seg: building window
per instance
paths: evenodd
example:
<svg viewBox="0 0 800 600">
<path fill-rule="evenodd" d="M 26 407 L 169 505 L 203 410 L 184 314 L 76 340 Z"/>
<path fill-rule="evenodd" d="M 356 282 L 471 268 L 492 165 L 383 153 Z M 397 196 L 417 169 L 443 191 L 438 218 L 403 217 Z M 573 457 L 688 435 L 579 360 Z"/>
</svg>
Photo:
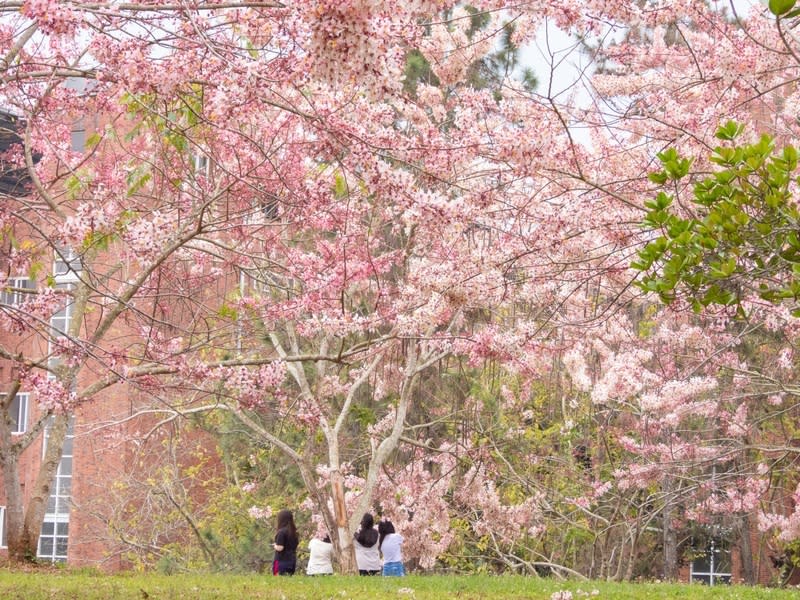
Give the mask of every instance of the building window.
<svg viewBox="0 0 800 600">
<path fill-rule="evenodd" d="M 0 506 L 0 548 L 7 548 L 8 544 L 7 539 L 7 525 L 6 518 L 7 520 L 6 507 L 4 506 Z"/>
<path fill-rule="evenodd" d="M 27 278 L 21 277 L 7 279 L 6 285 L 0 292 L 0 304 L 12 306 L 20 304 L 30 296 L 30 293 L 23 290 L 34 289 L 33 281 Z"/>
<path fill-rule="evenodd" d="M 68 298 L 65 302 L 65 306 L 51 316 L 50 323 L 52 330 L 52 334 L 54 338 L 62 337 L 67 335 L 73 311 L 73 303 L 72 298 Z M 69 290 L 73 287 L 69 284 L 57 284 L 57 289 L 62 289 Z"/>
<path fill-rule="evenodd" d="M 708 541 L 707 545 L 700 555 L 695 557 L 690 564 L 690 581 L 704 583 L 711 586 L 731 583 L 731 554 L 729 545 L 725 540 L 711 537 Z"/>
<path fill-rule="evenodd" d="M 194 154 L 191 158 L 194 173 L 207 176 L 210 174 L 210 162 L 207 156 L 203 154 Z"/>
<path fill-rule="evenodd" d="M 29 396 L 26 392 L 20 394 L 16 394 L 10 405 L 9 414 L 12 425 L 11 434 L 17 434 L 25 433 L 27 430 Z"/>
<path fill-rule="evenodd" d="M 55 563 L 61 563 L 66 562 L 67 558 L 69 525 L 69 521 L 47 520 L 43 522 L 37 552 L 37 558 L 43 559 Z"/>
<path fill-rule="evenodd" d="M 56 248 L 54 259 L 53 273 L 58 282 L 77 279 L 77 272 L 81 272 L 82 268 L 80 257 L 72 249 L 66 248 Z"/>
<path fill-rule="evenodd" d="M 73 422 L 70 420 L 61 458 L 53 483 L 39 539 L 37 554 L 38 558 L 54 562 L 66 562 L 67 558 L 70 514 L 73 447 Z M 46 447 L 49 436 L 49 428 L 45 428 L 43 451 Z"/>
<path fill-rule="evenodd" d="M 11 421 L 11 434 L 21 434 L 27 431 L 29 396 L 27 393 L 20 393 L 15 395 L 8 409 L 8 413 Z M 5 398 L 5 394 L 0 394 L 0 399 Z"/>
<path fill-rule="evenodd" d="M 85 150 L 86 140 L 86 128 L 83 117 L 74 123 L 71 133 L 71 149 L 76 152 L 82 152 Z"/>
</svg>

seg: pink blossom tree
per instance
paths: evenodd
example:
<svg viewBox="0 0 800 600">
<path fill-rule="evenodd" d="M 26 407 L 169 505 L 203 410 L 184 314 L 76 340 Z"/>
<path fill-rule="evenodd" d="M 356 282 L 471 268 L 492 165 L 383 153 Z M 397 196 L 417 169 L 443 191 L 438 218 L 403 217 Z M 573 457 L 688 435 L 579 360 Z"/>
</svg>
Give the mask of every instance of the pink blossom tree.
<svg viewBox="0 0 800 600">
<path fill-rule="evenodd" d="M 757 7 L 746 17 L 705 2 L 473 2 L 488 22 L 481 37 L 470 35 L 473 13 L 444 0 L 162 3 L 60 3 L 34 0 L 1 4 L 2 102 L 18 117 L 20 141 L 2 159 L 30 176 L 30 194 L 5 197 L 0 212 L 4 290 L 26 300 L 0 306 L 5 330 L 0 352 L 12 372 L 5 385 L 0 435 L 12 557 L 31 554 L 71 417 L 116 386 L 149 408 L 154 400 L 166 411 L 224 409 L 235 413 L 261 440 L 278 447 L 297 468 L 334 538 L 345 570 L 352 570 L 351 535 L 361 513 L 391 489 L 380 476 L 402 438 L 410 411 L 423 400 L 422 377 L 448 357 L 460 357 L 473 366 L 493 360 L 528 389 L 552 383 L 564 429 L 581 403 L 613 410 L 613 438 L 627 457 L 610 478 L 586 481 L 584 499 L 662 478 L 664 536 L 671 535 L 675 494 L 692 485 L 698 505 L 713 499 L 703 461 L 726 452 L 746 453 L 761 422 L 750 405 L 765 392 L 758 384 L 774 373 L 770 394 L 787 387 L 788 376 L 761 365 L 756 373 L 731 348 L 751 333 L 721 316 L 695 330 L 680 304 L 661 310 L 646 306 L 627 266 L 653 234 L 638 227 L 655 184 L 648 177 L 657 153 L 674 144 L 702 171 L 718 123 L 728 117 L 787 136 L 796 134 L 796 42 L 791 19 Z M 546 75 L 536 92 L 510 75 L 491 91 L 468 86 L 470 68 L 508 33 L 507 21 L 515 22 L 511 43 L 522 48 L 549 21 L 587 41 L 598 67 L 562 93 Z M 54 416 L 32 501 L 23 506 L 18 460 Z M 18 391 L 33 391 L 43 417 L 22 436 L 12 435 L 8 411 Z M 352 437 L 361 438 L 359 503 L 348 506 L 345 491 Z M 743 512 L 758 504 L 760 483 L 753 460 L 740 473 L 748 493 L 731 501 Z M 792 363 L 794 321 L 768 305 L 758 315 L 786 332 L 786 361 Z M 428 61 L 430 76 L 404 89 L 403 72 L 409 52 Z M 497 505 L 492 476 L 476 467 L 474 480 L 488 510 Z M 706 419 L 721 419 L 722 443 L 691 419 L 699 410 Z M 354 410 L 366 406 L 376 414 L 370 436 Z M 655 332 L 630 313 L 654 310 Z M 71 318 L 59 331 L 50 321 L 60 309 Z M 70 144 L 83 129 L 89 134 L 82 152 Z M 54 252 L 65 272 L 48 273 Z M 25 273 L 36 286 L 16 285 Z"/>
<path fill-rule="evenodd" d="M 344 510 L 339 445 L 354 399 L 366 389 L 388 405 L 387 415 L 394 423 L 370 458 L 364 505 L 382 465 L 399 440 L 419 375 L 450 353 L 471 351 L 469 311 L 503 304 L 507 259 L 518 249 L 505 234 L 491 235 L 491 218 L 510 213 L 497 194 L 495 158 L 483 152 L 486 135 L 466 125 L 479 114 L 503 121 L 489 92 L 468 94 L 464 124 L 448 132 L 439 121 L 449 104 L 441 92 L 427 91 L 434 110 L 402 95 L 401 76 L 406 48 L 420 44 L 425 29 L 417 19 L 446 6 L 436 2 L 406 3 L 400 10 L 366 2 L 290 7 L 271 2 L 210 4 L 193 7 L 101 4 L 63 6 L 46 2 L 28 2 L 6 9 L 4 101 L 24 125 L 21 142 L 7 157 L 10 166 L 26 168 L 32 181 L 29 195 L 11 199 L 4 215 L 8 272 L 32 274 L 36 285 L 21 292 L 29 299 L 3 309 L 2 316 L 14 334 L 2 354 L 15 368 L 4 402 L 7 409 L 18 390 L 33 390 L 42 416 L 21 440 L 11 437 L 9 420 L 3 437 L 11 556 L 31 554 L 71 416 L 112 386 L 125 385 L 131 393 L 173 401 L 170 385 L 202 394 L 224 389 L 233 409 L 247 422 L 246 409 L 263 408 L 266 396 L 295 420 L 325 435 L 337 544 L 347 557 L 353 520 Z M 54 414 L 33 500 L 23 507 L 17 462 Z M 68 266 L 53 279 L 40 275 L 54 249 Z M 55 328 L 48 321 L 59 308 L 69 315 L 69 327 Z M 296 450 L 264 432 L 265 437 L 302 465 Z M 83 149 L 68 143 L 83 127 L 90 134 Z"/>
</svg>

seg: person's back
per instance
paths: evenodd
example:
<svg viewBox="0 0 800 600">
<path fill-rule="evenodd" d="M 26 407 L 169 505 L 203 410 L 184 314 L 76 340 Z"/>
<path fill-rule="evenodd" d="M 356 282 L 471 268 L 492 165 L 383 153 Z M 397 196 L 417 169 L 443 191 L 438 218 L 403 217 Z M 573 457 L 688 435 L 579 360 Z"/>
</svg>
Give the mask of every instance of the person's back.
<svg viewBox="0 0 800 600">
<path fill-rule="evenodd" d="M 382 565 L 376 532 L 375 540 L 371 546 L 362 545 L 357 539 L 354 542 L 356 560 L 360 575 L 375 575 L 380 573 Z"/>
<path fill-rule="evenodd" d="M 273 548 L 275 551 L 273 563 L 273 575 L 293 575 L 296 567 L 296 551 L 299 541 L 296 528 L 291 511 L 284 509 L 279 512 L 277 518 L 278 531 L 276 533 L 273 544 Z"/>
<path fill-rule="evenodd" d="M 399 534 L 397 534 L 391 521 L 385 520 L 380 523 L 378 528 L 380 540 L 379 546 L 383 557 L 383 567 L 382 571 L 384 576 L 401 576 L 405 575 L 402 554 L 403 537 Z"/>
<path fill-rule="evenodd" d="M 394 533 L 389 533 L 384 539 L 380 547 L 383 557 L 384 563 L 402 563 L 403 559 L 402 554 L 402 548 L 403 538 L 400 534 Z"/>
<path fill-rule="evenodd" d="M 309 541 L 309 550 L 310 554 L 306 572 L 309 575 L 327 575 L 333 573 L 332 563 L 331 559 L 332 555 L 332 545 L 327 536 L 323 541 L 315 537 Z"/>
<path fill-rule="evenodd" d="M 381 572 L 382 562 L 380 557 L 379 542 L 379 533 L 375 529 L 372 514 L 366 513 L 362 519 L 360 528 L 354 537 L 354 544 L 356 560 L 360 575 L 376 575 Z"/>
</svg>

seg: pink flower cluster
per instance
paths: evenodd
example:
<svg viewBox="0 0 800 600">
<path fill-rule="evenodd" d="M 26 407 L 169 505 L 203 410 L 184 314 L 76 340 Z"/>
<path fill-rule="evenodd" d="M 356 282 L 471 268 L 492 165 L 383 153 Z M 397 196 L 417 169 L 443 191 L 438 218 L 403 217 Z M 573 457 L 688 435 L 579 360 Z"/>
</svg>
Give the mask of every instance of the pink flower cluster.
<svg viewBox="0 0 800 600">
<path fill-rule="evenodd" d="M 779 539 L 786 542 L 790 542 L 800 539 L 800 485 L 799 483 L 791 498 L 794 505 L 792 512 L 787 516 L 777 513 L 763 512 L 759 514 L 759 527 L 763 532 L 772 529 L 777 531 Z"/>
<path fill-rule="evenodd" d="M 52 315 L 63 308 L 68 299 L 67 293 L 59 289 L 46 287 L 40 289 L 34 294 L 27 295 L 21 304 L 14 306 L 0 306 L 0 323 L 7 332 L 19 334 L 37 328 L 39 323 L 48 321 Z"/>
<path fill-rule="evenodd" d="M 230 367 L 220 367 L 212 370 L 211 377 L 216 381 L 224 382 L 229 392 L 238 402 L 240 406 L 250 409 L 264 407 L 268 399 L 284 396 L 280 391 L 286 375 L 286 365 L 282 362 L 276 361 L 261 365 L 255 369 L 244 366 Z"/>
<path fill-rule="evenodd" d="M 36 20 L 40 28 L 44 32 L 55 35 L 74 35 L 82 24 L 84 14 L 73 10 L 69 5 L 59 0 L 26 0 L 21 8 L 21 12 L 32 19 Z"/>
<path fill-rule="evenodd" d="M 270 506 L 262 507 L 253 506 L 248 509 L 248 514 L 252 519 L 257 520 L 266 521 L 270 519 L 273 515 L 273 511 Z"/>
<path fill-rule="evenodd" d="M 26 389 L 31 390 L 35 395 L 36 400 L 41 410 L 46 413 L 66 413 L 74 410 L 77 404 L 77 397 L 74 391 L 64 386 L 62 382 L 45 373 L 39 372 L 28 372 L 23 378 L 23 383 Z"/>
</svg>

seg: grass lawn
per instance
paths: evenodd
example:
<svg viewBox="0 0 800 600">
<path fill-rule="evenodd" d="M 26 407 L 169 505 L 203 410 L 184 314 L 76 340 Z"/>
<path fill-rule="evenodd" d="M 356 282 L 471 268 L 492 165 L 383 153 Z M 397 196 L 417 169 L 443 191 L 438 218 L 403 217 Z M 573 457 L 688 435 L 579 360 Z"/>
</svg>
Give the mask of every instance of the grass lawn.
<svg viewBox="0 0 800 600">
<path fill-rule="evenodd" d="M 622 584 L 599 582 L 560 581 L 514 576 L 410 576 L 403 578 L 393 578 L 345 576 L 319 577 L 296 576 L 292 577 L 213 575 L 103 575 L 91 573 L 50 570 L 39 572 L 17 572 L 0 568 L 0 599 L 7 600 L 129 600 L 209 599 L 322 600 L 429 600 L 448 598 L 463 600 L 495 600 L 550 599 L 555 592 L 571 592 L 573 600 L 608 599 L 635 600 L 674 599 L 794 600 L 800 597 L 800 590 L 720 586 L 712 588 L 698 585 Z"/>
</svg>

